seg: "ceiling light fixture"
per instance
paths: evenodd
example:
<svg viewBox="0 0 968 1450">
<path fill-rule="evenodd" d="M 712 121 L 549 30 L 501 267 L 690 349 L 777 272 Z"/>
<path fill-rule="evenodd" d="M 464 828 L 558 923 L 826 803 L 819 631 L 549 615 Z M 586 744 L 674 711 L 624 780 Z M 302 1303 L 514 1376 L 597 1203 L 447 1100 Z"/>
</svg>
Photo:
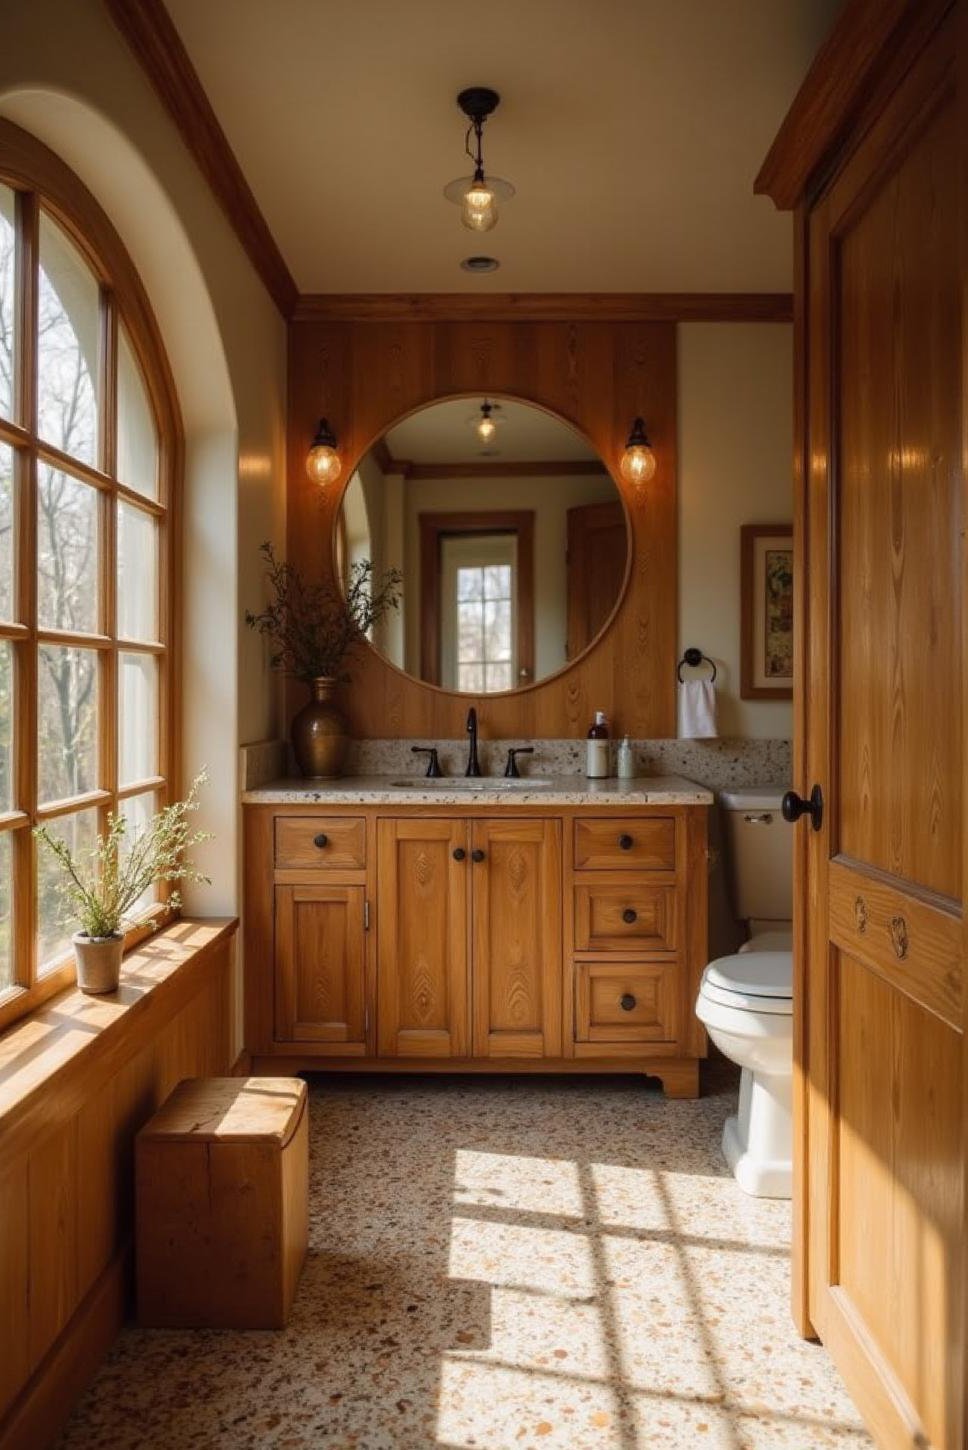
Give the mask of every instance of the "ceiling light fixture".
<svg viewBox="0 0 968 1450">
<path fill-rule="evenodd" d="M 627 481 L 634 484 L 645 484 L 654 476 L 656 469 L 656 459 L 647 435 L 643 418 L 640 416 L 635 418 L 620 463 L 620 472 Z"/>
<path fill-rule="evenodd" d="M 480 407 L 479 412 L 472 414 L 467 421 L 473 426 L 479 441 L 485 448 L 491 445 L 495 441 L 498 425 L 504 421 L 499 415 L 500 411 L 500 405 L 491 403 L 485 398 Z"/>
<path fill-rule="evenodd" d="M 337 438 L 326 418 L 321 418 L 306 460 L 306 472 L 311 481 L 321 485 L 325 485 L 338 479 L 341 468 L 341 461 L 337 450 Z"/>
<path fill-rule="evenodd" d="M 482 146 L 482 135 L 484 123 L 497 107 L 500 97 L 494 90 L 484 87 L 471 87 L 460 92 L 457 98 L 458 105 L 470 121 L 465 137 L 465 150 L 474 163 L 474 175 L 457 178 L 444 188 L 444 197 L 460 206 L 462 223 L 472 231 L 485 232 L 493 228 L 498 220 L 498 200 L 510 199 L 514 194 L 514 187 L 508 182 L 485 173 Z M 471 150 L 470 137 L 475 136 L 475 149 Z"/>
</svg>

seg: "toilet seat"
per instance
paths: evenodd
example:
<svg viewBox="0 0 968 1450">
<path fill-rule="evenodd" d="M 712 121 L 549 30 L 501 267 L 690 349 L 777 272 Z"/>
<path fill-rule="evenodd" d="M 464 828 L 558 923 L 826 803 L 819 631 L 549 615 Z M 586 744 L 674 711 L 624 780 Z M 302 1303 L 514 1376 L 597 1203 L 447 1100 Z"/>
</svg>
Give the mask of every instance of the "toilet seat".
<svg viewBox="0 0 968 1450">
<path fill-rule="evenodd" d="M 718 959 L 707 966 L 703 974 L 699 993 L 708 1000 L 735 1010 L 791 1017 L 793 1011 L 792 988 L 792 953 L 783 951 L 742 953 Z"/>
</svg>

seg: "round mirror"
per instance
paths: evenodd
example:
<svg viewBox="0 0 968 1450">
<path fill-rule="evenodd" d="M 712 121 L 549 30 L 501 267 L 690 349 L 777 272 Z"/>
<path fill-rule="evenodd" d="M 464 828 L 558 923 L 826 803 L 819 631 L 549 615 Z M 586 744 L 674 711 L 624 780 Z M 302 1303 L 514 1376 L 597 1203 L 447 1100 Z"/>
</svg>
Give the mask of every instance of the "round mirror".
<svg viewBox="0 0 968 1450">
<path fill-rule="evenodd" d="M 344 585 L 355 563 L 370 560 L 376 582 L 387 569 L 398 568 L 403 578 L 399 610 L 391 610 L 372 630 L 371 644 L 403 671 L 427 683 L 477 695 L 526 687 L 561 670 L 594 642 L 615 609 L 627 575 L 629 540 L 626 510 L 611 475 L 584 438 L 566 422 L 531 404 L 505 397 L 456 397 L 427 406 L 394 425 L 363 458 L 347 482 L 338 519 L 335 562 Z"/>
</svg>

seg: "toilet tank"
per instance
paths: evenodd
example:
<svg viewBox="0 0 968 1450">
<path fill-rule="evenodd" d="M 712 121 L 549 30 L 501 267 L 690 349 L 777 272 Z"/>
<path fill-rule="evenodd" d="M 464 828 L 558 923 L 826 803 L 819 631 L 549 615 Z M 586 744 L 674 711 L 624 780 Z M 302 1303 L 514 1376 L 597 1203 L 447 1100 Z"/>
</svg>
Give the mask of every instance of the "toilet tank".
<svg viewBox="0 0 968 1450">
<path fill-rule="evenodd" d="M 724 791 L 720 797 L 726 827 L 727 873 L 734 912 L 740 920 L 791 921 L 793 913 L 793 828 L 781 815 L 782 788 L 767 786 Z"/>
</svg>

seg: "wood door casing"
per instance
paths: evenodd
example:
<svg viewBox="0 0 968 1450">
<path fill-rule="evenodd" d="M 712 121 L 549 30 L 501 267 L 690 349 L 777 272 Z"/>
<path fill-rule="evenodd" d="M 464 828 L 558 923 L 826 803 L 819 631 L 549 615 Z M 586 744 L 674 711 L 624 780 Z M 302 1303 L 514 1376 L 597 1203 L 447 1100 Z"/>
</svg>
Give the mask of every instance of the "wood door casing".
<svg viewBox="0 0 968 1450">
<path fill-rule="evenodd" d="M 364 927 L 365 893 L 363 886 L 315 885 L 278 885 L 275 889 L 276 975 L 276 1036 L 283 1041 L 314 1041 L 327 1043 L 335 1055 L 363 1055 L 366 1049 L 366 957 Z"/>
<path fill-rule="evenodd" d="M 473 512 L 424 512 L 419 515 L 420 537 L 420 679 L 439 686 L 442 672 L 442 611 L 443 605 L 441 544 L 448 537 L 506 533 L 515 537 L 517 546 L 515 581 L 516 666 L 522 679 L 533 680 L 535 664 L 534 541 L 535 521 L 534 511 L 489 510 Z"/>
<path fill-rule="evenodd" d="M 801 793 L 820 781 L 827 799 L 822 829 L 806 832 L 799 1005 L 807 1014 L 795 1046 L 807 1116 L 798 1173 L 809 1320 L 832 1353 L 880 1446 L 955 1449 L 963 1444 L 963 970 L 962 927 L 963 776 L 962 357 L 958 201 L 959 132 L 951 28 L 939 32 L 809 215 L 807 238 L 806 502 L 800 560 L 808 592 L 799 711 L 805 770 Z"/>
<path fill-rule="evenodd" d="M 382 1057 L 466 1057 L 469 1043 L 469 945 L 468 920 L 469 824 L 463 820 L 412 816 L 379 820 L 377 830 L 378 958 L 377 977 L 378 1051 Z M 463 858 L 455 860 L 454 851 L 464 851 Z"/>
<path fill-rule="evenodd" d="M 566 587 L 567 611 L 566 659 L 574 660 L 596 639 L 616 605 L 625 573 L 630 542 L 625 512 L 621 501 L 578 506 L 567 511 L 567 548 Z"/>
<path fill-rule="evenodd" d="M 562 1034 L 562 830 L 560 820 L 503 820 L 494 818 L 472 822 L 472 848 L 484 852 L 484 860 L 472 864 L 472 904 L 473 1052 L 478 1057 L 555 1057 L 561 1054 Z"/>
</svg>

